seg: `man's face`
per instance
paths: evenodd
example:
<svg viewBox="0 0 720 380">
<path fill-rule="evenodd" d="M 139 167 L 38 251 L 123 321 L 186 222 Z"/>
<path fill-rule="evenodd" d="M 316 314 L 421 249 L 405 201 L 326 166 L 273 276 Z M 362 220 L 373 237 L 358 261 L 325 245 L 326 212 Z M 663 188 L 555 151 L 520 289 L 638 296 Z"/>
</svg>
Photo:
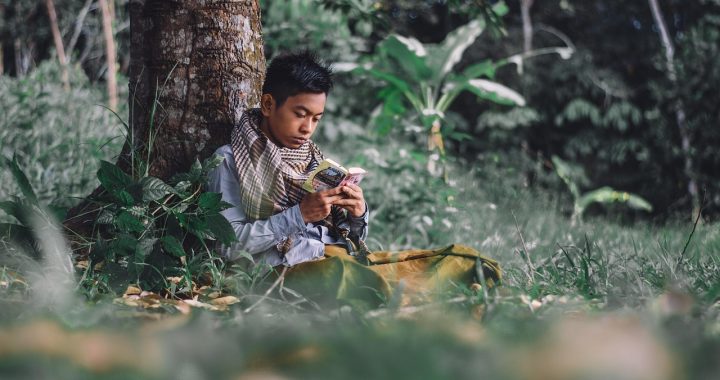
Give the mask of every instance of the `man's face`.
<svg viewBox="0 0 720 380">
<path fill-rule="evenodd" d="M 327 95 L 323 93 L 302 93 L 288 97 L 280 107 L 270 94 L 263 94 L 261 102 L 261 108 L 264 119 L 261 128 L 276 145 L 288 148 L 297 149 L 309 139 L 315 130 L 323 113 Z"/>
</svg>

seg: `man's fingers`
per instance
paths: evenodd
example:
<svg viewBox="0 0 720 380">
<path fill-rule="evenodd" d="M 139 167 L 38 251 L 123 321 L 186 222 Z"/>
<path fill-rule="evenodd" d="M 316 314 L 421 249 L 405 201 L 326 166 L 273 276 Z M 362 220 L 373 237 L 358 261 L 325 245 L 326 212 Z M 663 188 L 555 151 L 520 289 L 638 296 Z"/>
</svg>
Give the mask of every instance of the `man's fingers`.
<svg viewBox="0 0 720 380">
<path fill-rule="evenodd" d="M 335 205 L 340 206 L 354 206 L 360 204 L 359 200 L 355 199 L 352 199 L 342 198 L 332 203 Z"/>
<path fill-rule="evenodd" d="M 337 201 L 340 200 L 345 199 L 343 195 L 332 195 L 334 196 L 329 196 L 323 197 L 323 199 L 326 203 L 330 203 L 333 204 Z"/>
<path fill-rule="evenodd" d="M 339 195 L 337 194 L 342 194 L 342 188 L 340 187 L 337 187 L 317 192 L 317 194 L 324 197 L 328 196 Z"/>
<path fill-rule="evenodd" d="M 362 192 L 360 188 L 356 185 L 349 185 L 347 186 L 343 186 L 342 189 L 343 193 L 347 195 L 351 198 L 359 199 L 362 198 Z M 352 187 L 350 186 L 354 186 L 354 188 Z"/>
<path fill-rule="evenodd" d="M 359 200 L 347 199 L 342 199 L 334 204 L 339 207 L 348 211 L 351 216 L 355 217 L 359 217 L 363 215 L 366 210 L 365 206 L 363 202 Z"/>
</svg>

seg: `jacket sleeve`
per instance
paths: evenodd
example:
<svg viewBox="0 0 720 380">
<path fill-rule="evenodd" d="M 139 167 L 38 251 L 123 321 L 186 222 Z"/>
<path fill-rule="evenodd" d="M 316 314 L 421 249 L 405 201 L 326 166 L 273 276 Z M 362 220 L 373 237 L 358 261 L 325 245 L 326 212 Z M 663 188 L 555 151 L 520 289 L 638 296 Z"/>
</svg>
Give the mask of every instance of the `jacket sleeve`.
<svg viewBox="0 0 720 380">
<path fill-rule="evenodd" d="M 253 255 L 264 253 L 273 253 L 278 257 L 282 257 L 277 247 L 290 237 L 291 241 L 290 250 L 284 255 L 282 263 L 288 265 L 293 265 L 300 262 L 307 261 L 324 256 L 324 244 L 320 241 L 313 241 L 306 236 L 307 226 L 302 217 L 298 205 L 287 209 L 266 219 L 251 221 L 244 213 L 241 202 L 238 181 L 231 152 L 219 150 L 219 152 L 225 159 L 221 165 L 209 173 L 208 184 L 208 191 L 222 193 L 222 200 L 234 206 L 220 212 L 229 221 L 235 232 L 238 241 L 232 245 L 233 250 L 243 250 Z M 281 262 L 271 263 L 271 265 L 277 265 Z"/>
<path fill-rule="evenodd" d="M 369 209 L 369 207 L 366 202 L 365 213 L 361 216 L 356 218 L 354 217 L 349 217 L 348 220 L 350 228 L 350 233 L 355 236 L 362 240 L 366 239 L 368 235 Z"/>
</svg>

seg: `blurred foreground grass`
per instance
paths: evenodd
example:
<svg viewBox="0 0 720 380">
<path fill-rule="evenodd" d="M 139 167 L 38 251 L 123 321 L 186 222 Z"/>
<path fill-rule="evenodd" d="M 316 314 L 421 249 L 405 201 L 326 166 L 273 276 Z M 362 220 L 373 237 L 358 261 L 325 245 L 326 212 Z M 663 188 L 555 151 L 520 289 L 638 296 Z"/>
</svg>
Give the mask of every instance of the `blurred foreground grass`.
<svg viewBox="0 0 720 380">
<path fill-rule="evenodd" d="M 261 296 L 247 287 L 225 287 L 223 293 L 193 301 L 162 300 L 151 294 L 113 294 L 87 301 L 79 291 L 79 275 L 64 272 L 53 262 L 25 260 L 22 273 L 10 264 L 0 269 L 0 374 L 2 378 L 144 378 L 203 379 L 365 378 L 634 379 L 715 379 L 720 371 L 720 230 L 716 224 L 700 224 L 687 245 L 692 225 L 684 221 L 659 225 L 644 222 L 626 223 L 598 217 L 574 226 L 569 223 L 570 200 L 564 194 L 526 188 L 523 175 L 535 165 L 509 153 L 496 152 L 451 163 L 450 185 L 426 176 L 422 155 L 399 136 L 382 139 L 363 138 L 361 128 L 347 127 L 329 134 L 343 137 L 319 142 L 328 156 L 365 167 L 371 173 L 363 185 L 371 208 L 370 247 L 376 249 L 428 248 L 453 243 L 470 245 L 499 260 L 506 272 L 503 286 L 489 292 L 457 285 L 432 304 L 408 308 L 387 308 L 361 315 L 346 307 L 333 310 L 307 310 L 273 296 L 247 311 Z M 101 145 L 119 134 L 119 123 L 109 112 L 94 104 L 101 94 L 87 83 L 75 83 L 71 94 L 63 94 L 51 68 L 19 82 L 3 78 L 3 112 L 0 121 L 3 156 L 17 154 L 44 204 L 69 205 L 96 186 L 95 172 L 98 159 L 111 159 L 121 139 L 102 149 Z M 18 192 L 3 167 L 0 201 Z M 63 246 L 50 229 L 45 240 L 50 246 Z M 321 128 L 339 128 L 347 122 L 329 119 Z M 219 305 L 220 296 L 233 297 L 235 301 Z M 3 245 L 3 260 L 13 251 Z M 232 282 L 234 274 L 229 272 L 224 280 Z M 552 174 L 539 180 L 552 183 Z"/>
</svg>

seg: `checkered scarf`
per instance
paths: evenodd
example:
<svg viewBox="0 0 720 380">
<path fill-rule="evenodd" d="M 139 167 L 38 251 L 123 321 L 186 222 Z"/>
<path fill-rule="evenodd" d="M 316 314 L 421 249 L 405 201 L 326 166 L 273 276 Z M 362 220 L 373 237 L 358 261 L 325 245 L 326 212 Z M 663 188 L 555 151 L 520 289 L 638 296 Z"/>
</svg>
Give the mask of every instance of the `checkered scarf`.
<svg viewBox="0 0 720 380">
<path fill-rule="evenodd" d="M 297 149 L 281 148 L 269 140 L 260 130 L 260 124 L 262 117 L 259 109 L 250 109 L 243 114 L 238 125 L 233 130 L 231 136 L 231 145 L 238 173 L 243 210 L 248 217 L 254 220 L 265 219 L 272 215 L 282 211 L 299 203 L 305 193 L 301 186 L 307 178 L 309 173 L 323 158 L 322 154 L 314 143 L 308 141 Z"/>
<path fill-rule="evenodd" d="M 248 217 L 254 220 L 266 219 L 272 215 L 278 213 L 299 203 L 307 192 L 302 187 L 309 174 L 324 158 L 318 147 L 310 140 L 297 149 L 279 147 L 268 139 L 260 129 L 262 115 L 259 108 L 247 110 L 242 116 L 239 123 L 231 132 L 231 145 L 239 180 L 241 201 L 243 210 Z M 322 223 L 335 232 L 341 232 L 347 228 L 347 216 L 343 209 L 333 205 L 331 214 Z M 285 241 L 285 249 L 278 247 L 281 251 L 289 249 L 290 241 Z"/>
</svg>

